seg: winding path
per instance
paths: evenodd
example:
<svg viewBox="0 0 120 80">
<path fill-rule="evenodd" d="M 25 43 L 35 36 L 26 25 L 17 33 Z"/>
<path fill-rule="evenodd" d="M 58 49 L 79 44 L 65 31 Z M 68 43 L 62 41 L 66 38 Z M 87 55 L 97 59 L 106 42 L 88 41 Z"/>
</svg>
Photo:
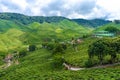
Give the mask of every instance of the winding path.
<svg viewBox="0 0 120 80">
<path fill-rule="evenodd" d="M 81 70 L 88 69 L 101 68 L 105 68 L 110 67 L 117 65 L 119 65 L 120 63 L 119 61 L 118 63 L 110 64 L 97 66 L 89 68 L 81 68 L 70 66 L 69 64 L 65 63 L 62 64 L 66 67 L 64 68 L 67 68 L 68 70 L 75 71 Z"/>
</svg>

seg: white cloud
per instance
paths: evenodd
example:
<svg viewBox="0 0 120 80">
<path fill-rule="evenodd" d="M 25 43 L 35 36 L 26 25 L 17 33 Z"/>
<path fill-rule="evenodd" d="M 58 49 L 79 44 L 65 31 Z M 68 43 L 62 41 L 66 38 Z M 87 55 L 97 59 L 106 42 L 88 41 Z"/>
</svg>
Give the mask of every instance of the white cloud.
<svg viewBox="0 0 120 80">
<path fill-rule="evenodd" d="M 106 11 L 108 14 L 109 12 L 109 16 L 108 19 L 112 20 L 113 19 L 120 19 L 120 1 L 118 0 L 98 0 L 97 3 L 97 5 L 104 9 L 103 12 Z"/>
<path fill-rule="evenodd" d="M 0 0 L 0 12 L 13 12 L 22 13 L 27 15 L 31 15 L 46 16 L 62 16 L 70 18 L 83 18 L 87 19 L 96 18 L 103 18 L 112 20 L 115 19 L 120 19 L 120 1 L 118 0 Z"/>
<path fill-rule="evenodd" d="M 28 5 L 30 5 L 25 1 L 27 0 L 11 0 L 11 3 L 13 3 L 20 7 L 22 9 L 20 10 L 25 10 Z"/>
<path fill-rule="evenodd" d="M 4 12 L 6 11 L 7 12 L 11 11 L 8 9 L 9 8 L 3 5 L 0 5 L 0 10 Z"/>
</svg>

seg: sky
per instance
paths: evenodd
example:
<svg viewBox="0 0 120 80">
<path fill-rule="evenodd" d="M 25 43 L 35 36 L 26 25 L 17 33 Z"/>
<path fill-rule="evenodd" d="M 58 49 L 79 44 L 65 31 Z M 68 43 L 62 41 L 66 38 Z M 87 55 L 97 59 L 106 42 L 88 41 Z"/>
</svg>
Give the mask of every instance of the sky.
<svg viewBox="0 0 120 80">
<path fill-rule="evenodd" d="M 61 16 L 74 19 L 76 18 L 93 19 L 98 18 L 105 19 L 109 20 L 120 19 L 120 0 L 0 0 L 0 12 L 4 12 L 19 13 L 31 16 Z"/>
</svg>

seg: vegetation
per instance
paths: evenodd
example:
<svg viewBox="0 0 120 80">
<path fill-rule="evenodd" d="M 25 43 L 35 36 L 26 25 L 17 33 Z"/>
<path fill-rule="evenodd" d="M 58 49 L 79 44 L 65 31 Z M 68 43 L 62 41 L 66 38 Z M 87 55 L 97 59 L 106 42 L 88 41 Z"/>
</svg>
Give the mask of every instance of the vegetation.
<svg viewBox="0 0 120 80">
<path fill-rule="evenodd" d="M 68 19 L 61 17 L 36 17 L 27 16 L 19 14 L 7 13 L 0 13 L 0 67 L 0 80 L 119 80 L 120 78 L 120 64 L 118 64 L 120 61 L 120 37 L 117 36 L 113 38 L 105 38 L 99 39 L 91 36 L 93 28 L 90 28 L 84 27 Z M 107 24 L 103 27 L 97 28 L 96 31 L 98 30 L 106 29 L 112 31 L 110 30 L 116 31 L 112 29 L 108 29 L 108 26 L 113 26 L 119 30 L 119 24 L 114 23 L 110 23 L 108 24 Z M 66 70 L 66 69 L 63 65 L 64 62 L 71 66 L 76 68 L 77 67 L 84 68 L 83 70 L 75 71 Z M 80 44 L 79 42 L 76 46 L 77 50 L 74 49 L 72 44 L 71 43 L 71 39 L 73 36 L 76 40 L 80 38 Z M 12 54 L 13 58 L 9 60 L 8 64 L 4 62 L 5 58 L 8 54 Z M 106 68 L 102 68 L 97 65 L 103 66 Z M 104 64 L 111 65 L 113 66 L 107 66 Z M 17 62 L 19 63 L 14 63 Z M 86 68 L 89 67 L 91 68 Z"/>
<path fill-rule="evenodd" d="M 36 45 L 29 45 L 29 46 L 28 50 L 31 51 L 35 51 L 36 49 Z"/>
<path fill-rule="evenodd" d="M 118 30 L 116 31 L 120 30 L 120 26 L 119 28 L 120 24 L 117 24 L 114 22 L 111 23 L 107 24 L 97 28 L 97 29 L 94 30 L 96 31 L 100 31 L 105 30 L 112 31 L 110 30 L 114 29 L 112 32 Z M 112 28 L 112 29 L 111 29 L 111 28 Z"/>
<path fill-rule="evenodd" d="M 87 20 L 83 19 L 73 19 L 73 21 L 74 21 L 81 25 L 88 27 L 94 28 L 105 25 L 106 24 L 111 23 L 111 21 L 100 19 Z"/>
<path fill-rule="evenodd" d="M 110 32 L 111 33 L 115 33 L 113 34 L 119 35 L 120 31 L 120 29 L 119 29 L 115 27 L 109 26 L 111 27 L 108 27 L 104 30 Z"/>
<path fill-rule="evenodd" d="M 119 62 L 118 59 L 116 62 L 117 54 L 119 53 L 120 47 L 119 48 L 120 44 L 120 38 L 116 38 L 114 39 L 102 39 L 98 40 L 93 43 L 91 44 L 93 45 L 90 45 L 88 50 L 89 58 L 92 59 L 93 59 L 94 56 L 97 56 L 101 64 L 103 64 L 103 61 L 105 56 L 110 55 L 111 57 L 110 61 L 109 59 L 110 63 Z"/>
<path fill-rule="evenodd" d="M 67 18 L 54 16 L 53 17 L 49 17 L 37 16 L 28 16 L 16 13 L 0 13 L 0 19 L 10 20 L 19 22 L 26 25 L 27 24 L 34 23 L 32 22 L 37 22 L 41 23 L 46 22 L 50 23 L 55 22 L 59 22 L 65 19 L 67 19 Z M 68 19 L 68 20 L 69 20 L 70 19 Z"/>
</svg>

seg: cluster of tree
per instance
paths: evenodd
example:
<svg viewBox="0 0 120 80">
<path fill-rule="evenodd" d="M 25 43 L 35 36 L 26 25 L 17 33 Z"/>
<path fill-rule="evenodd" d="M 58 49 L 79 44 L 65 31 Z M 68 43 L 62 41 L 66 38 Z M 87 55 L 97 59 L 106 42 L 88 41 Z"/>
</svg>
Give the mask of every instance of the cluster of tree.
<svg viewBox="0 0 120 80">
<path fill-rule="evenodd" d="M 21 23 L 25 24 L 29 24 L 34 22 L 38 22 L 40 23 L 47 22 L 49 23 L 54 22 L 60 22 L 62 20 L 67 19 L 67 18 L 55 16 L 48 17 L 40 16 L 28 16 L 16 13 L 0 13 L 0 19 L 10 20 L 15 21 L 21 22 Z"/>
<path fill-rule="evenodd" d="M 51 51 L 52 51 L 53 54 L 58 53 L 64 53 L 64 50 L 68 49 L 67 48 L 67 44 L 63 42 L 64 43 L 61 43 L 56 41 L 54 42 L 44 42 L 42 45 L 42 47 L 47 49 Z"/>
<path fill-rule="evenodd" d="M 120 20 L 115 20 L 113 21 L 117 24 L 120 24 Z"/>
<path fill-rule="evenodd" d="M 98 59 L 100 64 L 103 64 L 103 59 L 104 61 L 105 56 L 110 55 L 111 56 L 110 63 L 115 63 L 113 62 L 117 61 L 117 54 L 119 54 L 120 52 L 120 38 L 115 38 L 113 39 L 101 39 L 96 41 L 90 45 L 88 50 L 89 60 L 92 60 L 94 56 L 97 56 Z"/>
<path fill-rule="evenodd" d="M 31 52 L 36 50 L 36 45 L 32 45 L 34 44 L 30 45 L 29 46 L 27 50 L 23 49 L 24 50 L 19 51 L 19 57 L 23 57 L 27 55 L 27 51 Z"/>
<path fill-rule="evenodd" d="M 36 45 L 32 45 L 34 44 L 30 45 L 29 46 L 26 50 L 26 48 L 18 50 L 19 51 L 14 51 L 10 53 L 13 53 L 14 57 L 19 58 L 26 56 L 28 51 L 31 52 L 36 50 Z"/>
<path fill-rule="evenodd" d="M 118 28 L 111 26 L 108 27 L 104 30 L 112 33 L 119 34 L 120 32 L 120 30 Z"/>
</svg>

